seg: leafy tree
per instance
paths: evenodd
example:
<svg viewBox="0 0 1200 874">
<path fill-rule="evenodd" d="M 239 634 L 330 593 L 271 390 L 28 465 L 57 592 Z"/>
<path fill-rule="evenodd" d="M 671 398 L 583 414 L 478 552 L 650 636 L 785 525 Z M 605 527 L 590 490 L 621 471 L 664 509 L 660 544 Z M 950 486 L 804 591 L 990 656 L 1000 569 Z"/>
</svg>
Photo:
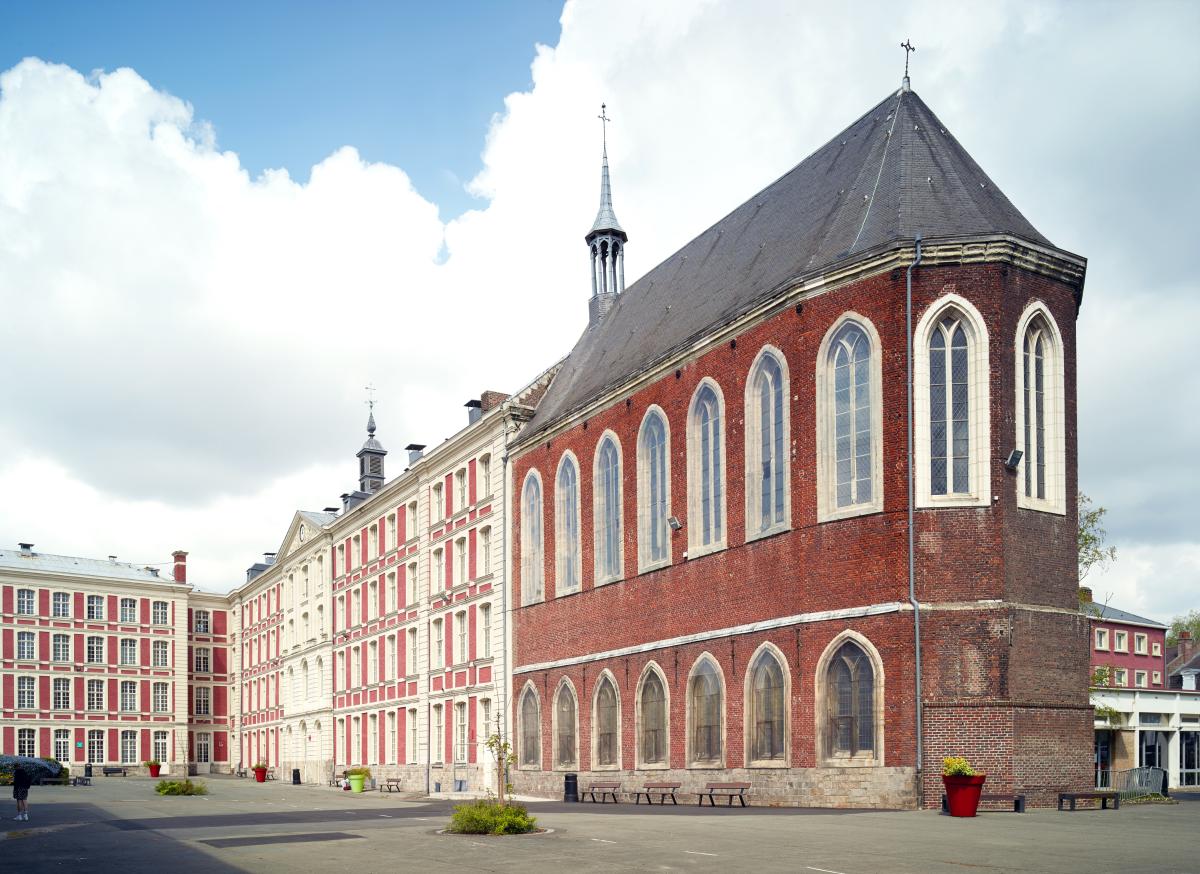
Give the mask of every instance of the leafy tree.
<svg viewBox="0 0 1200 874">
<path fill-rule="evenodd" d="M 1190 632 L 1193 640 L 1200 640 L 1200 610 L 1193 610 L 1188 613 L 1174 617 L 1171 621 L 1167 634 L 1166 641 L 1168 646 L 1175 646 L 1178 642 L 1180 632 L 1186 630 Z"/>
<path fill-rule="evenodd" d="M 1103 568 L 1114 561 L 1116 557 L 1116 547 L 1105 545 L 1107 534 L 1103 521 L 1108 509 L 1095 505 L 1087 495 L 1080 491 L 1077 496 L 1078 512 L 1078 553 L 1079 581 L 1082 582 L 1093 568 Z"/>
</svg>

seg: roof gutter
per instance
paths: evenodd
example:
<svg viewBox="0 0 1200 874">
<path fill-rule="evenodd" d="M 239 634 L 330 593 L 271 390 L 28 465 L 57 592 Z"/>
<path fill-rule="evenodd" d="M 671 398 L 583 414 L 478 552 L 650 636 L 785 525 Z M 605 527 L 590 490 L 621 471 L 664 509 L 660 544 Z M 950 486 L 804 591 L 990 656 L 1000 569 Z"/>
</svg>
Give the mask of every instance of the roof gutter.
<svg viewBox="0 0 1200 874">
<path fill-rule="evenodd" d="M 915 760 L 919 792 L 923 782 L 923 723 L 920 609 L 915 590 L 914 476 L 913 328 L 912 283 L 913 270 L 921 263 L 921 235 L 915 237 L 915 258 L 906 271 L 906 309 L 907 429 L 907 538 L 909 602 L 913 609 L 914 618 L 916 755 Z"/>
</svg>

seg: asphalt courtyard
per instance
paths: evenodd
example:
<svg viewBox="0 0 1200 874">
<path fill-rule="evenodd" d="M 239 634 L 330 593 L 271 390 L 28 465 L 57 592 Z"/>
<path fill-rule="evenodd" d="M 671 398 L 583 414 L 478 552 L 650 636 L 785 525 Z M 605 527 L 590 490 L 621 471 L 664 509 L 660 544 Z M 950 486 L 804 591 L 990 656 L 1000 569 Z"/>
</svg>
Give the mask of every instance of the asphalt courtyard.
<svg viewBox="0 0 1200 874">
<path fill-rule="evenodd" d="M 1195 850 L 1200 798 L 1173 805 L 1127 805 L 1119 811 L 985 813 L 973 820 L 948 818 L 932 812 L 864 812 L 759 808 L 699 809 L 694 805 L 654 806 L 536 803 L 528 805 L 548 834 L 500 838 L 441 835 L 452 805 L 447 802 L 376 793 L 358 795 L 325 788 L 207 777 L 211 795 L 191 798 L 159 798 L 150 779 L 97 777 L 92 787 L 36 787 L 31 791 L 31 822 L 13 822 L 14 809 L 6 798 L 0 833 L 0 870 L 18 872 L 69 870 L 136 872 L 415 871 L 770 871 L 864 874 L 871 872 L 1122 872 L 1200 872 L 1200 854 Z"/>
</svg>

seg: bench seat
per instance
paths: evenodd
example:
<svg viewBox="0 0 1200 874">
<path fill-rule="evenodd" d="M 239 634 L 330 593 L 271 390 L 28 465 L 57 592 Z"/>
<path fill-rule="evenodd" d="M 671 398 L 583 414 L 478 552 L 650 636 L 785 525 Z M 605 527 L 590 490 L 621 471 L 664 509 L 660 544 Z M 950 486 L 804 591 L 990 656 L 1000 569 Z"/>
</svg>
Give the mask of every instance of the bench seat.
<svg viewBox="0 0 1200 874">
<path fill-rule="evenodd" d="M 682 784 L 678 782 L 646 782 L 641 790 L 634 791 L 635 804 L 640 803 L 640 797 L 645 796 L 648 804 L 653 804 L 652 796 L 658 796 L 662 805 L 669 796 L 674 805 L 678 804 L 675 794 Z"/>
<path fill-rule="evenodd" d="M 1007 805 L 1011 805 L 1014 813 L 1024 813 L 1026 807 L 1025 794 L 993 793 L 980 795 L 980 803 L 987 802 L 1002 802 Z M 948 812 L 948 803 L 946 794 L 942 794 L 941 799 L 941 808 L 944 813 Z"/>
<path fill-rule="evenodd" d="M 1067 792 L 1059 793 L 1058 800 L 1058 810 L 1064 810 L 1064 802 L 1069 802 L 1069 809 L 1072 811 L 1076 810 L 1076 802 L 1080 800 L 1100 800 L 1100 809 L 1107 809 L 1109 800 L 1113 801 L 1113 810 L 1119 809 L 1120 801 L 1119 793 L 1112 790 L 1096 790 L 1081 792 Z"/>
<path fill-rule="evenodd" d="M 589 796 L 592 802 L 597 802 L 596 793 L 600 794 L 599 802 L 603 803 L 607 797 L 611 797 L 613 803 L 619 803 L 618 794 L 621 790 L 621 783 L 613 781 L 601 781 L 591 783 L 586 790 L 581 793 L 581 800 L 588 800 Z"/>
<path fill-rule="evenodd" d="M 751 784 L 730 782 L 724 783 L 707 783 L 704 790 L 697 793 L 699 799 L 698 804 L 702 807 L 706 797 L 710 805 L 715 807 L 715 797 L 727 797 L 730 808 L 734 799 L 738 799 L 742 807 L 746 806 L 746 797 L 751 788 Z"/>
</svg>

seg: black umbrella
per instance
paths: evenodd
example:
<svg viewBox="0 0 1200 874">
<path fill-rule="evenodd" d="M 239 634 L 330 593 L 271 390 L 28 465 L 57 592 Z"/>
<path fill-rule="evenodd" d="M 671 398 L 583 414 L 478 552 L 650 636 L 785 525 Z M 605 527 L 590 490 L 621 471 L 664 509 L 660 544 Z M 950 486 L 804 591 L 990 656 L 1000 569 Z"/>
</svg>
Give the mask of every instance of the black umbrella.
<svg viewBox="0 0 1200 874">
<path fill-rule="evenodd" d="M 50 776 L 56 776 L 62 771 L 62 766 L 56 761 L 27 756 L 0 755 L 0 767 L 14 767 L 19 766 L 25 768 L 35 775 L 40 772 Z"/>
</svg>

